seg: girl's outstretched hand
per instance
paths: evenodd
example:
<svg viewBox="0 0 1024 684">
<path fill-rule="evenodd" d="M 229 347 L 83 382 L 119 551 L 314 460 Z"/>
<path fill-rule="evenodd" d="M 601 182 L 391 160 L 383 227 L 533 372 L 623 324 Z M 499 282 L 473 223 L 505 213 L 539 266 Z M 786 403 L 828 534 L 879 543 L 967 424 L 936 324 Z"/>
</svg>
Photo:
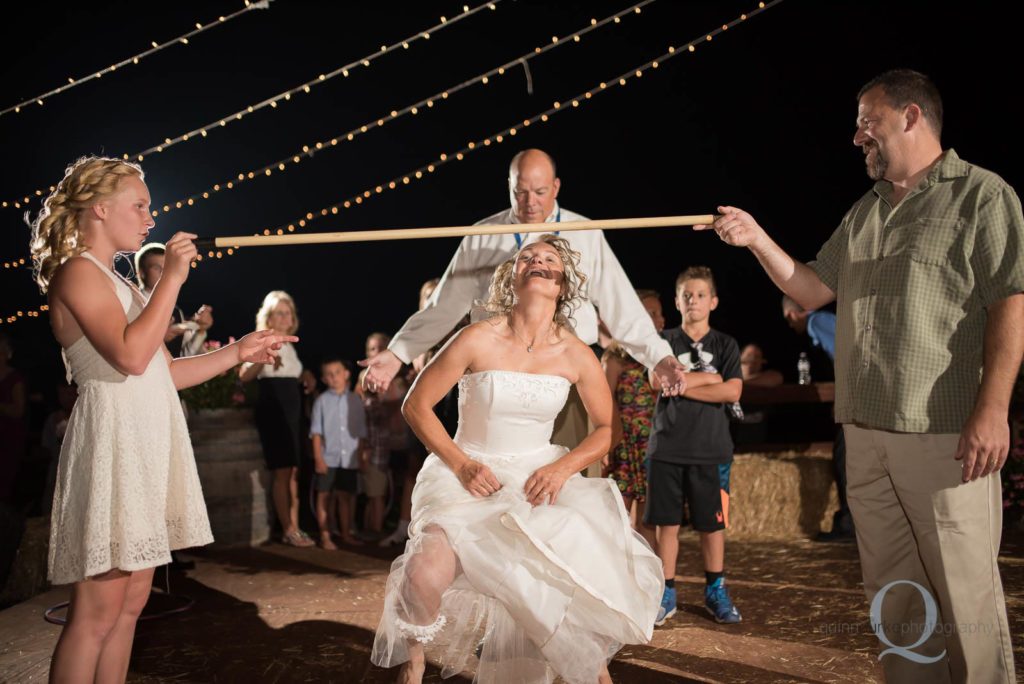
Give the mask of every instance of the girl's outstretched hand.
<svg viewBox="0 0 1024 684">
<path fill-rule="evenodd" d="M 284 335 L 270 329 L 250 333 L 237 342 L 239 362 L 267 364 L 274 363 L 279 355 L 279 351 L 284 344 L 297 342 L 299 338 L 292 335 Z"/>
</svg>

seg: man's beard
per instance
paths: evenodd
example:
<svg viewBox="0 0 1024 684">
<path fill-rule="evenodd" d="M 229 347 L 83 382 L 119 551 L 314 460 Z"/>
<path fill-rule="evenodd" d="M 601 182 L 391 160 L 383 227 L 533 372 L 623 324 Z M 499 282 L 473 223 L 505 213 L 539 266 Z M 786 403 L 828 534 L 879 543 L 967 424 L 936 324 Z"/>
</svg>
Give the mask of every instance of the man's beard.
<svg viewBox="0 0 1024 684">
<path fill-rule="evenodd" d="M 874 181 L 882 180 L 885 176 L 888 166 L 888 161 L 882 154 L 877 144 L 873 144 L 865 149 L 865 160 L 867 175 Z M 875 153 L 873 159 L 870 154 L 872 150 Z"/>
</svg>

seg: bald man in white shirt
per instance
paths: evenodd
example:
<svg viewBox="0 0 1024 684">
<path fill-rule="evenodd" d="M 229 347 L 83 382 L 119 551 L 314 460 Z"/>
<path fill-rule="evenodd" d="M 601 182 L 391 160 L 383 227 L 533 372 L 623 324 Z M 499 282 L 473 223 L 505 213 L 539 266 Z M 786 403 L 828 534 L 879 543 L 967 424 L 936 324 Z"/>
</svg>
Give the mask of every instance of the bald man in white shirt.
<svg viewBox="0 0 1024 684">
<path fill-rule="evenodd" d="M 558 222 L 588 220 L 582 216 L 559 206 L 557 199 L 561 183 L 551 156 L 539 149 L 528 149 L 515 154 L 509 172 L 510 208 L 479 221 L 477 225 L 530 224 L 527 232 L 464 237 L 426 307 L 411 316 L 393 338 L 387 350 L 360 364 L 369 368 L 364 379 L 364 387 L 371 391 L 386 389 L 401 367 L 442 340 L 473 307 L 475 301 L 486 299 L 490 279 L 495 269 L 519 249 L 545 233 L 558 232 Z M 589 279 L 587 285 L 588 301 L 574 313 L 576 336 L 589 345 L 598 341 L 597 308 L 614 338 L 636 359 L 655 372 L 668 395 L 675 396 L 685 392 L 685 369 L 674 356 L 668 343 L 659 336 L 628 278 L 600 230 L 567 232 L 563 235 L 581 255 L 579 268 Z M 553 442 L 572 447 L 579 441 L 561 434 L 557 427 Z"/>
</svg>

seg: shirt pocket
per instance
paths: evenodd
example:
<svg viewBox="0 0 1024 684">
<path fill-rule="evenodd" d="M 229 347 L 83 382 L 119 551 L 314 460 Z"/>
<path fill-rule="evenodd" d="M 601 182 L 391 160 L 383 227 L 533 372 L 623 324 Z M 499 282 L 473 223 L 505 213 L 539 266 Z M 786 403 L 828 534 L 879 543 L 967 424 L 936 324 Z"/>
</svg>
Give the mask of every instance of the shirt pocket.
<svg viewBox="0 0 1024 684">
<path fill-rule="evenodd" d="M 908 239 L 908 257 L 918 263 L 942 266 L 951 265 L 961 260 L 964 254 L 962 241 L 963 233 L 963 220 L 958 218 L 919 217 L 911 224 Z"/>
</svg>

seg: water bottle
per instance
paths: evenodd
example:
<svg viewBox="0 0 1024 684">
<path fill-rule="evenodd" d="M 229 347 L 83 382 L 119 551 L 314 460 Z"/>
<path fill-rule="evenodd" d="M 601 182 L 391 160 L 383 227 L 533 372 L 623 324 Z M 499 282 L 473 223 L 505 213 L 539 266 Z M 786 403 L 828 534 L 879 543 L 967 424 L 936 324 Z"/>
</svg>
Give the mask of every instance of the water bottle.
<svg viewBox="0 0 1024 684">
<path fill-rule="evenodd" d="M 799 358 L 797 366 L 798 374 L 798 383 L 801 385 L 808 385 L 811 383 L 810 362 L 806 352 L 801 352 Z"/>
</svg>

